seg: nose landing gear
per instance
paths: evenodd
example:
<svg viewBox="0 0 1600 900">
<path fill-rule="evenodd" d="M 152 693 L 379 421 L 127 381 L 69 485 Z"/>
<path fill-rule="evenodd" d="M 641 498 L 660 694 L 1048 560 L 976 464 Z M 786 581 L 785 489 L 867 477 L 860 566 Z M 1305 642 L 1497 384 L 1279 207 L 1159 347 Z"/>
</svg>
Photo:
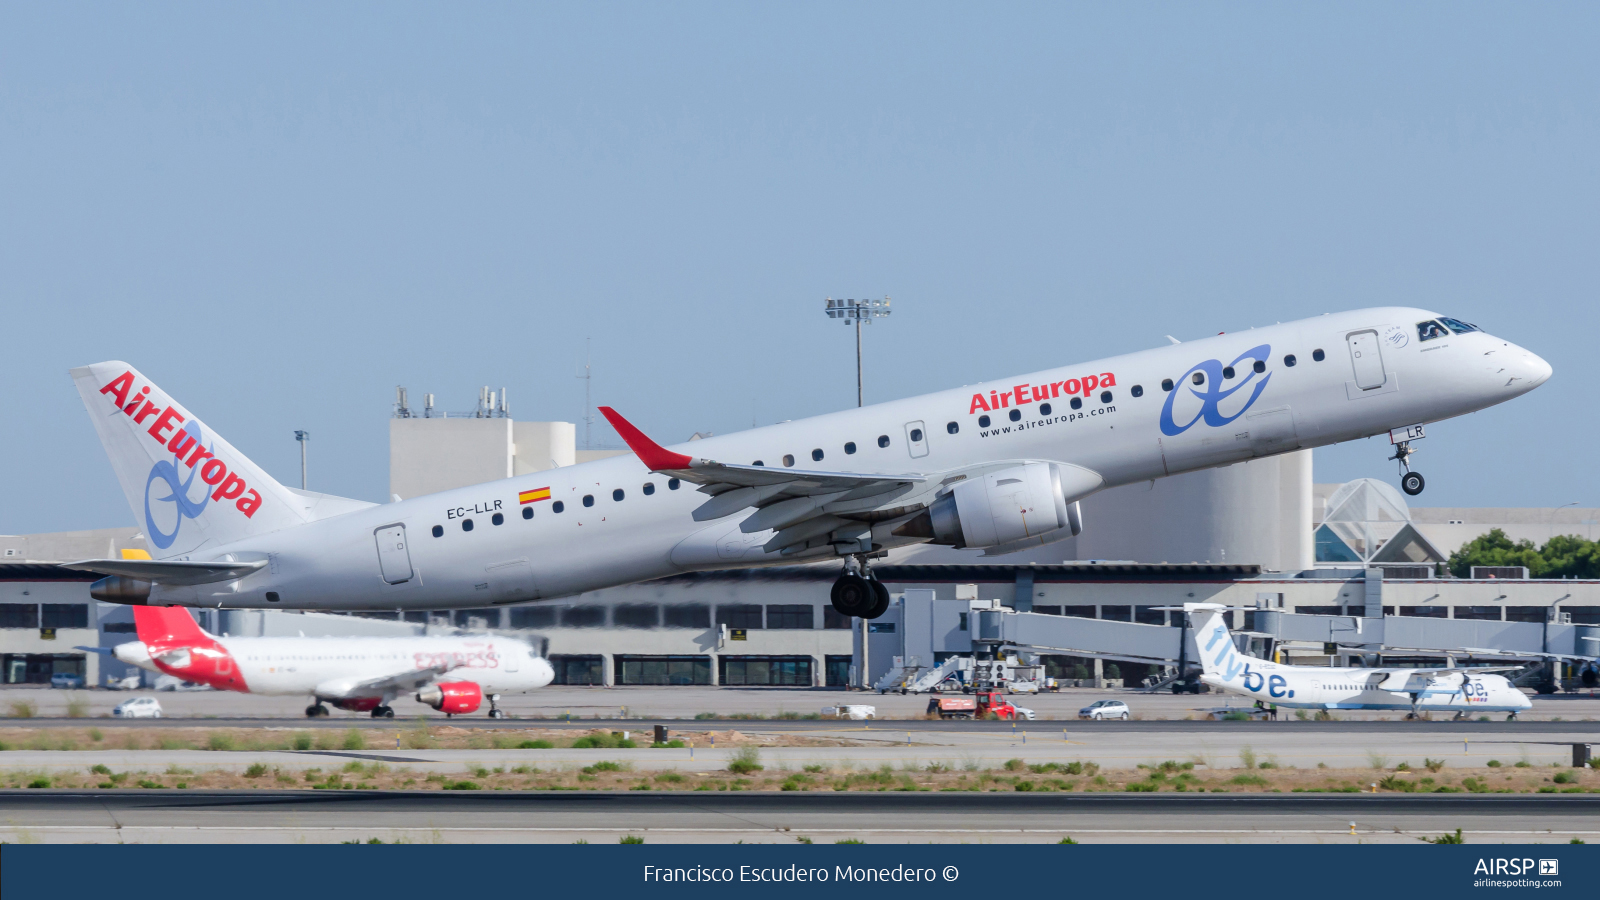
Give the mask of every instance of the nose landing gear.
<svg viewBox="0 0 1600 900">
<path fill-rule="evenodd" d="M 1410 470 L 1409 457 L 1416 452 L 1411 446 L 1412 441 L 1421 439 L 1425 436 L 1421 425 L 1391 430 L 1390 436 L 1396 452 L 1388 459 L 1398 462 L 1401 474 L 1401 488 L 1407 495 L 1416 496 L 1424 490 L 1425 480 L 1421 474 Z"/>
<path fill-rule="evenodd" d="M 847 557 L 844 573 L 834 582 L 830 597 L 833 606 L 842 616 L 876 619 L 886 612 L 890 603 L 888 588 L 870 574 L 864 555 Z"/>
</svg>

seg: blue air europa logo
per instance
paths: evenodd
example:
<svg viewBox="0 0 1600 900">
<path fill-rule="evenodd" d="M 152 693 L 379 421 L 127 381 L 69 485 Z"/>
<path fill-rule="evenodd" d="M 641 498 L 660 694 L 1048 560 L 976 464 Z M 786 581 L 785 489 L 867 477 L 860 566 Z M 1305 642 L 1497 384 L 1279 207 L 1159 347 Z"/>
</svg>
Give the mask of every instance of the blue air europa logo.
<svg viewBox="0 0 1600 900">
<path fill-rule="evenodd" d="M 1202 361 L 1187 371 L 1168 394 L 1160 419 L 1160 427 L 1163 434 L 1173 437 L 1181 434 L 1203 420 L 1207 426 L 1220 427 L 1237 419 L 1256 402 L 1272 376 L 1264 371 L 1271 352 L 1270 345 L 1259 345 L 1242 353 L 1226 366 L 1216 359 Z M 1174 404 L 1184 391 L 1201 401 L 1200 410 L 1187 422 L 1180 425 L 1174 420 Z M 1255 387 L 1248 397 L 1233 415 L 1225 415 L 1220 407 L 1223 402 L 1253 383 Z M 1254 361 L 1241 375 L 1236 372 L 1237 383 L 1230 387 L 1225 387 L 1224 368 L 1237 368 L 1239 363 L 1247 359 Z M 1203 373 L 1203 384 L 1195 385 L 1191 378 L 1196 373 Z M 1262 373 L 1256 370 L 1255 363 L 1260 363 L 1263 368 Z"/>
<path fill-rule="evenodd" d="M 160 549 L 166 549 L 174 543 L 184 520 L 197 518 L 205 509 L 211 500 L 210 487 L 202 482 L 199 502 L 191 499 L 190 492 L 201 471 L 196 467 L 189 470 L 187 479 L 182 479 L 178 466 L 182 461 L 182 454 L 177 454 L 172 461 L 158 461 L 152 468 L 147 479 L 144 502 L 144 512 L 149 540 Z M 171 532 L 163 532 L 156 523 L 151 509 L 151 490 L 157 481 L 164 482 L 169 490 L 168 496 L 155 498 L 158 503 L 168 502 L 174 505 L 176 516 Z M 198 445 L 202 438 L 200 423 L 192 420 L 181 429 L 188 433 L 194 445 Z"/>
</svg>

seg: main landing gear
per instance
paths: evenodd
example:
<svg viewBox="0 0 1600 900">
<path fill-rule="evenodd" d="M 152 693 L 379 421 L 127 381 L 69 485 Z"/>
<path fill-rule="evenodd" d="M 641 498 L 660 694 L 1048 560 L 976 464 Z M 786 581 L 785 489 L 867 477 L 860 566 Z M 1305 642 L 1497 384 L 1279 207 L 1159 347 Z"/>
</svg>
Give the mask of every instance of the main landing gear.
<svg viewBox="0 0 1600 900">
<path fill-rule="evenodd" d="M 845 616 L 867 619 L 876 619 L 886 612 L 890 603 L 889 592 L 883 584 L 871 575 L 868 569 L 865 556 L 859 554 L 847 558 L 843 574 L 836 580 L 831 591 L 831 602 L 836 611 Z"/>
<path fill-rule="evenodd" d="M 374 718 L 394 718 L 394 712 L 391 707 L 379 705 L 371 710 L 371 716 Z"/>
<path fill-rule="evenodd" d="M 306 708 L 305 713 L 308 718 L 327 717 L 330 713 L 329 709 L 319 701 Z"/>
</svg>

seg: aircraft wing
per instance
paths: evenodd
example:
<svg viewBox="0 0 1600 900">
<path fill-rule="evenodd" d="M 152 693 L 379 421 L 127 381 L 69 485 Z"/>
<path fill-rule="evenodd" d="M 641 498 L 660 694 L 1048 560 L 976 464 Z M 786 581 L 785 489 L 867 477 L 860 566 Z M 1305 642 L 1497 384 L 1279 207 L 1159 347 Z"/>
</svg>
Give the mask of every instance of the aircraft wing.
<svg viewBox="0 0 1600 900">
<path fill-rule="evenodd" d="M 758 510 L 740 525 L 744 534 L 774 529 L 775 535 L 764 547 L 768 551 L 805 546 L 809 540 L 844 527 L 866 524 L 846 518 L 851 514 L 879 510 L 928 481 L 927 475 L 830 472 L 735 464 L 688 456 L 662 448 L 610 407 L 601 406 L 600 411 L 649 470 L 700 485 L 699 490 L 713 496 L 692 513 L 696 521 L 711 521 L 752 507 Z"/>
<path fill-rule="evenodd" d="M 1482 674 L 1523 670 L 1524 666 L 1495 666 L 1470 668 L 1464 667 L 1415 668 L 1395 669 L 1376 668 L 1372 671 L 1386 673 L 1385 679 L 1377 685 L 1378 689 L 1396 691 L 1404 689 L 1413 676 L 1428 678 L 1451 674 Z"/>
<path fill-rule="evenodd" d="M 392 674 L 363 680 L 349 679 L 337 679 L 317 685 L 314 692 L 318 697 L 330 699 L 376 696 L 394 692 L 405 692 L 419 689 L 429 684 L 453 667 L 444 665 L 436 665 L 422 669 L 410 669 Z"/>
<path fill-rule="evenodd" d="M 267 565 L 265 560 L 245 562 L 204 562 L 137 559 L 90 559 L 60 564 L 62 568 L 92 572 L 107 575 L 118 575 L 165 585 L 194 585 L 235 580 Z"/>
</svg>

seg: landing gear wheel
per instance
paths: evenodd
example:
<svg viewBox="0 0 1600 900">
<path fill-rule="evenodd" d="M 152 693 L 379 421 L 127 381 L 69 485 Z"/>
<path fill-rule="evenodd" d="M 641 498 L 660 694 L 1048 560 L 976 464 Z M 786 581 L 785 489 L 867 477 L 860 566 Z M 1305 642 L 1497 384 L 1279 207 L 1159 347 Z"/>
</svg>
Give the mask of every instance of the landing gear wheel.
<svg viewBox="0 0 1600 900">
<path fill-rule="evenodd" d="M 1506 721 L 1517 721 L 1517 714 L 1513 712 L 1507 715 Z"/>
<path fill-rule="evenodd" d="M 372 709 L 371 714 L 371 718 L 394 718 L 394 713 L 391 707 L 384 706 L 379 706 Z"/>
<path fill-rule="evenodd" d="M 506 718 L 506 714 L 502 711 L 496 708 L 489 710 L 488 717 L 494 719 Z"/>
<path fill-rule="evenodd" d="M 1401 478 L 1401 486 L 1403 491 L 1408 495 L 1415 496 L 1419 494 L 1424 490 L 1425 484 L 1425 479 L 1420 473 L 1414 472 L 1408 472 Z"/>
<path fill-rule="evenodd" d="M 839 614 L 848 617 L 864 617 L 876 604 L 873 588 L 867 579 L 852 573 L 848 573 L 839 577 L 833 585 L 830 596 L 832 605 Z"/>
<path fill-rule="evenodd" d="M 863 614 L 863 618 L 874 619 L 881 617 L 887 610 L 891 601 L 888 589 L 879 581 L 872 578 L 869 582 L 874 600 L 869 610 Z"/>
<path fill-rule="evenodd" d="M 307 707 L 305 711 L 307 717 L 312 718 L 329 716 L 329 712 L 328 708 L 320 703 L 318 703 Z"/>
</svg>

